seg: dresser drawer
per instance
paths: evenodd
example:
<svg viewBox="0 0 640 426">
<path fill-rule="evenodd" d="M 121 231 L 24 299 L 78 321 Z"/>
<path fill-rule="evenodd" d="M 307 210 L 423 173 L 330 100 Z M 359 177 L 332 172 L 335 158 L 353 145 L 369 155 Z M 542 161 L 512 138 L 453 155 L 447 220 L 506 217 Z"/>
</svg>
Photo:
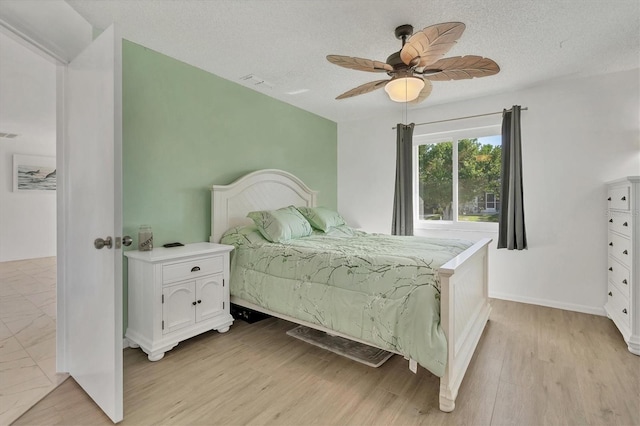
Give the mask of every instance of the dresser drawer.
<svg viewBox="0 0 640 426">
<path fill-rule="evenodd" d="M 631 226 L 632 228 L 631 214 L 627 212 L 610 211 L 609 214 L 608 225 L 610 230 L 630 237 L 632 232 Z"/>
<path fill-rule="evenodd" d="M 611 314 L 615 317 L 616 321 L 621 320 L 628 327 L 630 323 L 630 319 L 631 315 L 630 308 L 629 299 L 622 294 L 615 286 L 609 283 L 608 288 L 608 303 L 610 308 Z"/>
<path fill-rule="evenodd" d="M 624 266 L 613 258 L 609 256 L 608 263 L 608 276 L 609 282 L 614 284 L 626 297 L 630 297 L 630 287 L 631 283 L 630 278 L 630 271 Z"/>
<path fill-rule="evenodd" d="M 619 260 L 623 265 L 628 266 L 631 264 L 632 255 L 631 248 L 631 243 L 630 239 L 614 233 L 609 233 L 609 239 L 608 246 L 609 254 Z"/>
<path fill-rule="evenodd" d="M 613 187 L 608 190 L 608 204 L 609 208 L 613 209 L 622 210 L 630 210 L 630 186 L 616 186 L 618 187 Z"/>
<path fill-rule="evenodd" d="M 213 257 L 204 257 L 182 262 L 163 265 L 163 278 L 162 280 L 163 284 L 175 282 L 199 277 L 223 271 L 224 263 L 223 256 L 217 256 Z"/>
</svg>

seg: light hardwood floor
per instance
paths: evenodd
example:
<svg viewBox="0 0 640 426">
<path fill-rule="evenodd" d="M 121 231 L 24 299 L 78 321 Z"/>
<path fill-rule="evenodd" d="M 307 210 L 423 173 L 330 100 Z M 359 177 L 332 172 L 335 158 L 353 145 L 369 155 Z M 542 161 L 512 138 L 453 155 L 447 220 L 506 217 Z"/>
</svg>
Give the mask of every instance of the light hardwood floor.
<svg viewBox="0 0 640 426">
<path fill-rule="evenodd" d="M 4 262 L 0 263 L 0 425 L 6 425 L 16 419 L 66 378 L 66 375 L 56 374 L 55 363 L 56 335 L 56 257 Z"/>
<path fill-rule="evenodd" d="M 492 315 L 460 390 L 455 411 L 449 414 L 438 411 L 438 379 L 421 368 L 416 376 L 408 370 L 406 361 L 396 355 L 378 369 L 370 368 L 294 339 L 284 334 L 293 324 L 271 318 L 251 325 L 237 320 L 228 334 L 206 333 L 182 343 L 158 362 L 152 364 L 140 350 L 125 349 L 124 425 L 304 424 L 399 425 L 425 424 L 498 425 L 640 425 L 640 358 L 629 353 L 613 323 L 606 318 L 494 299 Z M 63 424 L 111 424 L 73 380 L 69 379 L 19 419 L 16 425 Z"/>
</svg>

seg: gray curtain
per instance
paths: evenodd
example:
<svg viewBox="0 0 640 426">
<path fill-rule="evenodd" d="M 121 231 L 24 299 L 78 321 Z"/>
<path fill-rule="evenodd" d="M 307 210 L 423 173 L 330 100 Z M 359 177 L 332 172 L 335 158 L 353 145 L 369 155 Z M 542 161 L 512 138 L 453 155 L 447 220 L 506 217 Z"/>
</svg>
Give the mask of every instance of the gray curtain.
<svg viewBox="0 0 640 426">
<path fill-rule="evenodd" d="M 397 129 L 396 179 L 395 180 L 395 190 L 393 212 L 392 235 L 413 235 L 413 188 L 412 155 L 413 149 L 412 138 L 414 123 L 408 125 L 398 124 Z"/>
<path fill-rule="evenodd" d="M 503 110 L 502 135 L 502 178 L 500 198 L 501 206 L 499 223 L 498 248 L 505 248 L 509 250 L 520 250 L 527 249 L 523 200 L 522 169 L 521 142 L 520 113 L 520 106 L 514 105 L 511 110 Z"/>
</svg>

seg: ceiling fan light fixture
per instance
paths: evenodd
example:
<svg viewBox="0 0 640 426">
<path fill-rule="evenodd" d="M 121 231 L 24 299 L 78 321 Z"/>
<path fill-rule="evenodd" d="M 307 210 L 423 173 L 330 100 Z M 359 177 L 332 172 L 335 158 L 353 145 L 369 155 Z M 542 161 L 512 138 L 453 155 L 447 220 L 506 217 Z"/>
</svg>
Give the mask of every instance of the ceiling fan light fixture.
<svg viewBox="0 0 640 426">
<path fill-rule="evenodd" d="M 399 102 L 408 102 L 416 99 L 425 85 L 423 78 L 412 76 L 407 76 L 391 79 L 385 86 L 385 90 L 392 101 Z"/>
</svg>

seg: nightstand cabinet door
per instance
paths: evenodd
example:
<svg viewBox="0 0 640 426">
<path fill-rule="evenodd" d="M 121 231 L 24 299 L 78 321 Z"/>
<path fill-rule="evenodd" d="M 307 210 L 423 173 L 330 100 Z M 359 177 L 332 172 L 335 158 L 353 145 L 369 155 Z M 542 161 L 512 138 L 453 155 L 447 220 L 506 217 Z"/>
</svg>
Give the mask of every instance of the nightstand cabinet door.
<svg viewBox="0 0 640 426">
<path fill-rule="evenodd" d="M 225 306 L 223 288 L 224 279 L 222 274 L 218 274 L 206 278 L 197 280 L 196 283 L 196 290 L 195 321 L 198 322 L 212 318 L 224 312 Z"/>
<path fill-rule="evenodd" d="M 195 281 L 164 287 L 163 288 L 163 302 L 162 306 L 163 318 L 163 334 L 171 333 L 182 328 L 190 326 L 195 323 L 195 314 L 196 306 L 194 305 L 196 297 Z"/>
</svg>

